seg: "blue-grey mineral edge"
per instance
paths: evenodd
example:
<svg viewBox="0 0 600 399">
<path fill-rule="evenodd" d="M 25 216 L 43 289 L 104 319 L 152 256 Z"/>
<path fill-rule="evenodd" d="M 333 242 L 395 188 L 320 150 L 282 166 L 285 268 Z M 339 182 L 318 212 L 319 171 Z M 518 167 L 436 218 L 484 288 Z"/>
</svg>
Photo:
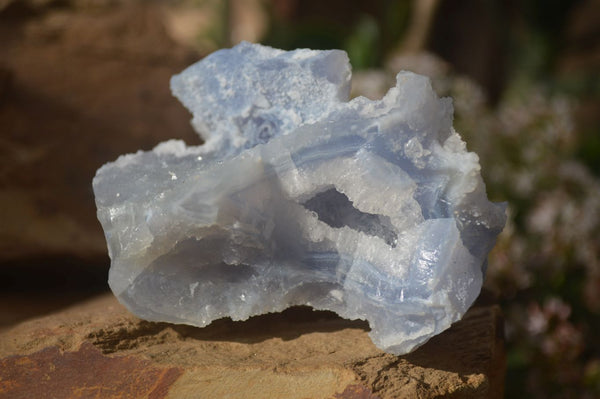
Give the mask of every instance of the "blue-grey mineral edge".
<svg viewBox="0 0 600 399">
<path fill-rule="evenodd" d="M 333 311 L 346 318 L 368 320 L 374 345 L 392 354 L 408 353 L 461 318 L 478 295 L 481 288 L 486 258 L 505 222 L 505 206 L 488 202 L 477 155 L 469 152 L 452 126 L 452 100 L 436 97 L 427 78 L 408 72 L 398 73 L 396 85 L 378 102 L 359 97 L 348 102 L 351 72 L 345 52 L 302 50 L 287 52 L 244 42 L 233 48 L 217 51 L 171 79 L 172 92 L 193 112 L 192 124 L 206 143 L 197 147 L 187 147 L 182 141 L 168 141 L 147 152 L 125 155 L 99 169 L 93 182 L 99 218 L 105 232 L 111 261 L 109 283 L 118 300 L 143 319 L 204 326 L 224 316 L 239 320 L 301 304 Z"/>
</svg>

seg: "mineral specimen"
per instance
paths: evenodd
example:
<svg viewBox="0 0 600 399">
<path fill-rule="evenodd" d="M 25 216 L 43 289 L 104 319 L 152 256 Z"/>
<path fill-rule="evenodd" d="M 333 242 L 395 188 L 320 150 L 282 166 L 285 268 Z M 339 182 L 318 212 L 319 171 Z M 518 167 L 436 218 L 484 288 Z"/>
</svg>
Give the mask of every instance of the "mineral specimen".
<svg viewBox="0 0 600 399">
<path fill-rule="evenodd" d="M 245 42 L 231 49 L 217 51 L 171 79 L 172 92 L 194 113 L 192 124 L 206 142 L 203 146 L 188 147 L 180 141 L 163 142 L 151 151 L 125 155 L 99 169 L 93 183 L 99 219 L 105 231 L 112 264 L 108 281 L 114 293 L 133 313 L 145 319 L 204 326 L 223 316 L 238 320 L 300 304 L 333 311 L 346 318 L 369 320 L 373 342 L 381 349 L 396 354 L 407 353 L 450 326 L 463 315 L 480 292 L 487 254 L 505 223 L 504 206 L 488 202 L 477 156 L 467 151 L 464 143 L 452 127 L 452 100 L 437 98 L 427 78 L 407 72 L 398 73 L 397 84 L 379 102 L 360 97 L 348 101 L 351 72 L 345 52 L 301 50 L 287 52 Z"/>
</svg>

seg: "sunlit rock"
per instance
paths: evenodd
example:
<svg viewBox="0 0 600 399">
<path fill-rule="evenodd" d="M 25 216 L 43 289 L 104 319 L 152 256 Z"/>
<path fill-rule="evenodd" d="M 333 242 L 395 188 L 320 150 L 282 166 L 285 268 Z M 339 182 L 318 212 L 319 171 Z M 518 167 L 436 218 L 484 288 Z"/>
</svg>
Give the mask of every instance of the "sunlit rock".
<svg viewBox="0 0 600 399">
<path fill-rule="evenodd" d="M 287 52 L 244 42 L 234 48 L 218 51 L 171 79 L 172 92 L 194 113 L 192 123 L 207 144 L 192 148 L 179 141 L 162 142 L 152 151 L 125 155 L 99 169 L 94 180 L 98 216 L 105 231 L 112 264 L 108 281 L 114 293 L 133 313 L 145 319 L 204 326 L 223 316 L 238 320 L 300 304 L 333 311 L 346 318 L 369 320 L 373 342 L 382 349 L 395 354 L 407 353 L 458 320 L 477 297 L 481 287 L 487 255 L 505 222 L 504 206 L 488 202 L 477 156 L 467 151 L 464 143 L 452 127 L 452 100 L 438 98 L 425 77 L 406 72 L 398 73 L 396 85 L 378 102 L 361 97 L 348 101 L 351 70 L 345 52 L 301 50 Z"/>
</svg>

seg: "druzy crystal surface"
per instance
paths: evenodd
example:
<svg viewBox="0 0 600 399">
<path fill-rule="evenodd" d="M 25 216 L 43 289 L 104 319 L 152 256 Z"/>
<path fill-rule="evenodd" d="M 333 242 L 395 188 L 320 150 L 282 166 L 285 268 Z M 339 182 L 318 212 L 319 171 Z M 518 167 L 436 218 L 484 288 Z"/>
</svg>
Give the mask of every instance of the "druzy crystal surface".
<svg viewBox="0 0 600 399">
<path fill-rule="evenodd" d="M 206 144 L 190 148 L 180 141 L 163 142 L 151 151 L 125 155 L 99 169 L 93 183 L 100 222 L 104 228 L 112 263 L 108 282 L 115 294 L 133 313 L 145 319 L 204 326 L 223 316 L 238 320 L 300 304 L 333 311 L 346 318 L 369 320 L 373 342 L 387 352 L 405 354 L 457 321 L 477 297 L 481 287 L 486 258 L 505 222 L 504 206 L 488 202 L 477 156 L 467 151 L 464 143 L 452 127 L 452 100 L 438 98 L 425 77 L 406 72 L 398 73 L 397 84 L 378 102 L 359 97 L 349 101 L 351 71 L 345 52 L 302 50 L 288 52 L 243 42 L 235 48 L 217 51 L 171 79 L 172 91 L 193 114 L 193 125 Z"/>
</svg>

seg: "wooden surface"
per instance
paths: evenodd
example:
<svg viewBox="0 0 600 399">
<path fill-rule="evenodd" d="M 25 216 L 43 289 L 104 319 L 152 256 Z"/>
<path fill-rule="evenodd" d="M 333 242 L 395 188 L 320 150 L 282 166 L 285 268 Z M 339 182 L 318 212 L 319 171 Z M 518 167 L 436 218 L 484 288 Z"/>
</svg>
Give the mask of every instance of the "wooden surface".
<svg viewBox="0 0 600 399">
<path fill-rule="evenodd" d="M 138 319 L 125 310 L 112 295 L 104 295 L 86 303 L 52 315 L 22 323 L 0 333 L 0 398 L 58 397 L 63 398 L 379 398 L 501 398 L 503 393 L 504 355 L 501 317 L 498 307 L 480 300 L 462 320 L 411 354 L 399 357 L 384 353 L 373 346 L 368 336 L 368 323 L 344 320 L 329 312 L 318 312 L 300 306 L 281 313 L 258 316 L 244 322 L 233 322 L 227 319 L 220 320 L 205 328 L 149 322 Z"/>
</svg>

